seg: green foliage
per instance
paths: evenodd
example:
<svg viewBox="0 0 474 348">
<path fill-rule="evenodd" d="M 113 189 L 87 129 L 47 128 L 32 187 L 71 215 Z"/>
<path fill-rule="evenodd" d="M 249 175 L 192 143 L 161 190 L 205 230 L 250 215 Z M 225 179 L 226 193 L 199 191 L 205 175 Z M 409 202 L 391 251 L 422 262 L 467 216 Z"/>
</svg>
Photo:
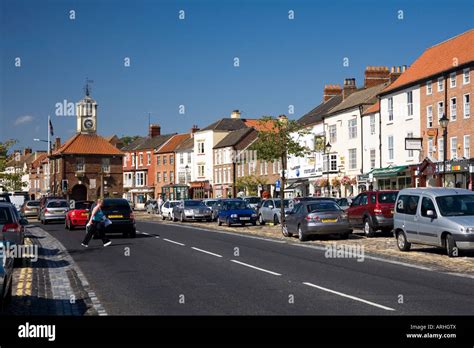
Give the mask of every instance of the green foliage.
<svg viewBox="0 0 474 348">
<path fill-rule="evenodd" d="M 258 185 L 263 185 L 267 184 L 267 182 L 266 178 L 253 175 L 248 175 L 241 177 L 237 178 L 236 183 L 238 190 L 247 192 L 250 195 L 257 195 L 258 193 L 257 191 Z"/>
<path fill-rule="evenodd" d="M 6 171 L 5 170 L 8 156 L 8 152 L 11 147 L 18 142 L 16 141 L 18 140 L 11 139 L 4 142 L 0 142 L 0 172 Z"/>
<path fill-rule="evenodd" d="M 137 135 L 133 136 L 122 136 L 120 139 L 124 146 L 126 146 L 128 145 L 137 139 L 141 137 Z"/>
</svg>

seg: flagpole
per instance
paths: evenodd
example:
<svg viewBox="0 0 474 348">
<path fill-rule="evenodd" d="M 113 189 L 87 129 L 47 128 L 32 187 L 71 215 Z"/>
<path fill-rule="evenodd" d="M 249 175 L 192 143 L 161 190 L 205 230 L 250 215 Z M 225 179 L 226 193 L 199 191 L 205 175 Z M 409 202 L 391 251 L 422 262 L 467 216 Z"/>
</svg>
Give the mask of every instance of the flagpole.
<svg viewBox="0 0 474 348">
<path fill-rule="evenodd" d="M 51 192 L 50 173 L 51 168 L 50 167 L 50 160 L 51 150 L 50 141 L 51 143 L 50 135 L 51 131 L 50 127 L 51 123 L 50 119 L 50 115 L 48 115 L 48 125 L 47 129 L 48 129 L 47 135 L 48 147 L 48 173 L 47 177 L 48 183 L 48 187 L 47 194 L 49 195 L 50 191 Z"/>
</svg>

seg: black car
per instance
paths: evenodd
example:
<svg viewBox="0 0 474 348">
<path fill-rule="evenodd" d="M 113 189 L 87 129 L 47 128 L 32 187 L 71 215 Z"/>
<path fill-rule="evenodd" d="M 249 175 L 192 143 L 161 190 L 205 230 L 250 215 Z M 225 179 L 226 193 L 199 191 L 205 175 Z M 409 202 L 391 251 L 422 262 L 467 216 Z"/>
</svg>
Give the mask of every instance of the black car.
<svg viewBox="0 0 474 348">
<path fill-rule="evenodd" d="M 136 233 L 135 218 L 129 203 L 126 199 L 112 198 L 107 198 L 103 200 L 102 210 L 105 215 L 112 223 L 105 228 L 105 233 L 114 233 L 119 232 L 123 233 L 124 237 L 136 238 Z M 94 206 L 90 208 L 92 212 Z"/>
<path fill-rule="evenodd" d="M 0 193 L 0 202 L 12 203 L 11 202 L 10 198 L 8 194 L 8 193 Z"/>
</svg>

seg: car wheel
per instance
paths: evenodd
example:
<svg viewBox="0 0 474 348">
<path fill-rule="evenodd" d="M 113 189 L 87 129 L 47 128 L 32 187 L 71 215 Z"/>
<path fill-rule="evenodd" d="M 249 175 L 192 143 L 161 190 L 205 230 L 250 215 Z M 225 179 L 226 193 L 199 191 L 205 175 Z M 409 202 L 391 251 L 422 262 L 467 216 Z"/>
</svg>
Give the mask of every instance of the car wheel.
<svg viewBox="0 0 474 348">
<path fill-rule="evenodd" d="M 131 238 L 136 238 L 136 229 L 134 228 L 128 233 L 128 237 Z"/>
<path fill-rule="evenodd" d="M 286 237 L 292 237 L 292 233 L 290 232 L 289 231 L 288 226 L 285 224 L 286 225 L 282 226 L 282 234 Z"/>
<path fill-rule="evenodd" d="M 400 251 L 409 251 L 411 247 L 411 243 L 408 242 L 405 233 L 402 231 L 400 231 L 397 235 L 397 245 Z"/>
<path fill-rule="evenodd" d="M 46 224 L 48 223 L 46 219 L 44 219 L 43 222 L 44 225 L 48 225 Z"/>
<path fill-rule="evenodd" d="M 259 224 L 263 226 L 264 224 L 265 226 L 265 222 L 261 214 L 259 216 Z"/>
<path fill-rule="evenodd" d="M 230 219 L 227 219 L 227 226 L 230 227 L 231 227 L 231 223 Z"/>
<path fill-rule="evenodd" d="M 273 218 L 273 221 L 274 225 L 278 225 L 279 224 L 279 220 L 277 215 L 275 214 Z"/>
<path fill-rule="evenodd" d="M 298 237 L 300 241 L 307 241 L 308 239 L 308 237 L 304 235 L 304 234 L 302 230 L 300 224 L 298 227 Z"/>
<path fill-rule="evenodd" d="M 373 237 L 375 234 L 375 232 L 369 219 L 370 218 L 365 218 L 364 221 L 364 226 L 363 230 L 366 237 Z"/>
<path fill-rule="evenodd" d="M 450 257 L 455 257 L 459 256 L 459 251 L 457 247 L 456 243 L 452 235 L 451 234 L 447 234 L 445 240 L 447 252 L 447 255 Z"/>
<path fill-rule="evenodd" d="M 252 222 L 252 225 L 255 226 L 256 226 L 256 221 Z"/>
</svg>

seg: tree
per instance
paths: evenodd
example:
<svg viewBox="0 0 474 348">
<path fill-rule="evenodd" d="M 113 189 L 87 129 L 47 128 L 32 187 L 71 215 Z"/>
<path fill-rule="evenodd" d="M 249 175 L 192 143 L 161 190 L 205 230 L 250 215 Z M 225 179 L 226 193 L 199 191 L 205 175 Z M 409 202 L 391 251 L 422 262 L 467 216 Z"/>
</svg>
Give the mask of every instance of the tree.
<svg viewBox="0 0 474 348">
<path fill-rule="evenodd" d="M 17 140 L 11 139 L 4 142 L 0 142 L 0 182 L 3 190 L 7 191 L 11 191 L 22 190 L 26 183 L 21 180 L 22 174 L 18 173 L 5 173 L 6 168 L 8 159 L 8 153 L 10 149 L 13 145 L 17 143 Z"/>
<path fill-rule="evenodd" d="M 241 177 L 237 178 L 236 183 L 238 189 L 242 191 L 242 189 L 250 195 L 258 195 L 257 188 L 259 185 L 263 185 L 267 184 L 267 180 L 266 178 L 253 175 L 248 175 Z"/>
<path fill-rule="evenodd" d="M 123 146 L 127 146 L 128 145 L 137 139 L 141 137 L 137 135 L 134 136 L 122 136 L 120 139 L 123 144 Z"/>
<path fill-rule="evenodd" d="M 281 174 L 280 192 L 281 204 L 281 223 L 283 235 L 286 235 L 285 217 L 284 208 L 284 193 L 286 180 L 287 164 L 287 156 L 290 155 L 301 157 L 312 151 L 298 142 L 299 138 L 309 133 L 309 130 L 305 129 L 296 121 L 290 120 L 284 115 L 280 115 L 277 119 L 269 116 L 265 116 L 259 121 L 258 134 L 257 140 L 252 144 L 251 149 L 256 150 L 258 159 L 269 162 L 280 161 L 282 169 Z"/>
</svg>

